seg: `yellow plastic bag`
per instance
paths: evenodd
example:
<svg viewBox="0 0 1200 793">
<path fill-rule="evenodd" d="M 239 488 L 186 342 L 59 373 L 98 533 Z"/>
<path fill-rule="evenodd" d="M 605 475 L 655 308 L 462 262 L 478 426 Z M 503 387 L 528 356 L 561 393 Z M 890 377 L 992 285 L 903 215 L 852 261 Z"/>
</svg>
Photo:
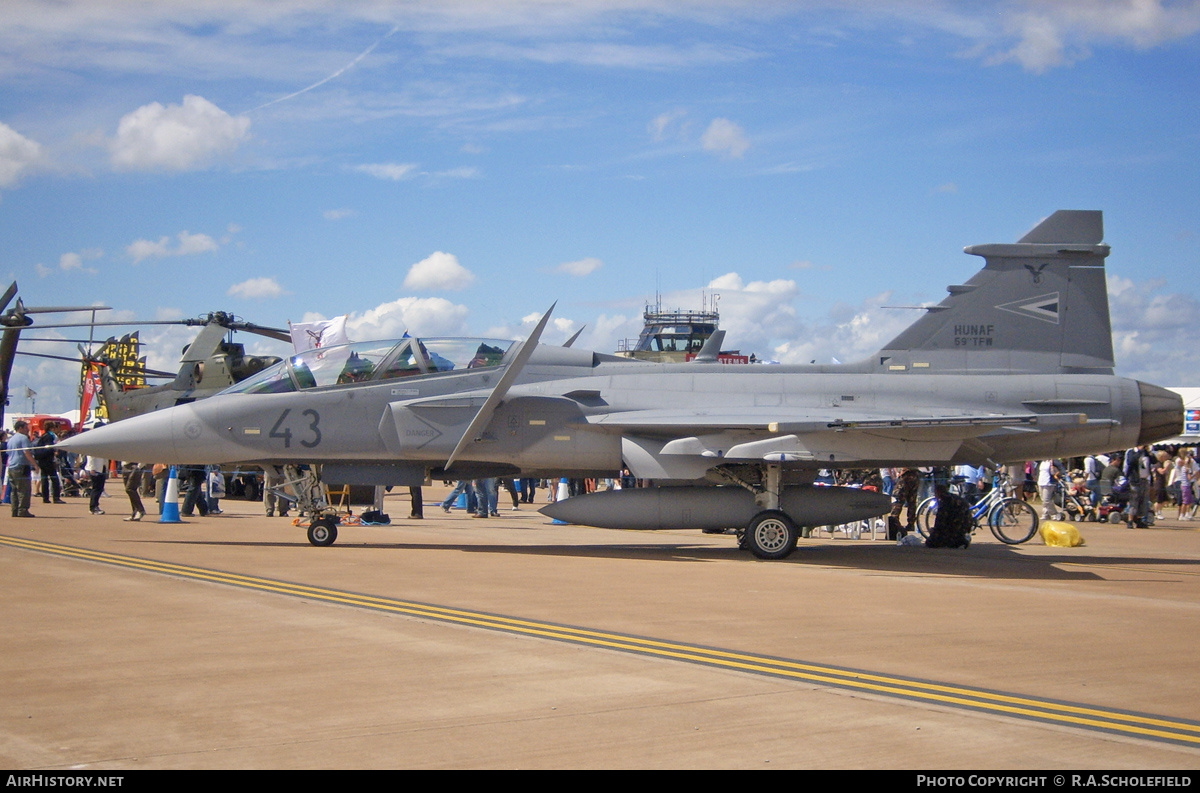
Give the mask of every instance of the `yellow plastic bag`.
<svg viewBox="0 0 1200 793">
<path fill-rule="evenodd" d="M 1039 532 L 1046 546 L 1061 547 L 1073 547 L 1085 545 L 1084 540 L 1077 529 L 1073 524 L 1062 521 L 1044 520 L 1039 523 Z"/>
</svg>

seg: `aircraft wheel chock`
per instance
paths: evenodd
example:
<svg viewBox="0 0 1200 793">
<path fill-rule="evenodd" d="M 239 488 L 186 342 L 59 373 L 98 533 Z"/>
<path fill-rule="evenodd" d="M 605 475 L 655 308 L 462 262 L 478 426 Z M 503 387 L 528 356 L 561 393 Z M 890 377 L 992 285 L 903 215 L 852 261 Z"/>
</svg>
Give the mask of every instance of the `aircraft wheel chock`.
<svg viewBox="0 0 1200 793">
<path fill-rule="evenodd" d="M 769 510 L 757 514 L 749 523 L 744 534 L 744 545 L 757 557 L 763 559 L 783 559 L 790 555 L 796 547 L 800 529 L 783 511 Z"/>
<path fill-rule="evenodd" d="M 313 519 L 308 528 L 308 540 L 312 545 L 323 547 L 332 545 L 336 540 L 338 535 L 336 522 L 333 518 L 325 517 Z"/>
</svg>

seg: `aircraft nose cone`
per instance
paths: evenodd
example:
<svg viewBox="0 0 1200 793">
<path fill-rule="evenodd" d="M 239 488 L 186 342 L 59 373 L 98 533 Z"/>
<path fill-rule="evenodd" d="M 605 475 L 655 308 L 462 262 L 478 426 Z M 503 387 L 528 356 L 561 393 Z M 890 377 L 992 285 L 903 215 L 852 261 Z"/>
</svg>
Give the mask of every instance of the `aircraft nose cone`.
<svg viewBox="0 0 1200 793">
<path fill-rule="evenodd" d="M 151 463 L 180 461 L 174 438 L 175 413 L 177 409 L 149 413 L 90 430 L 59 442 L 58 446 L 73 452 L 116 460 Z"/>
</svg>

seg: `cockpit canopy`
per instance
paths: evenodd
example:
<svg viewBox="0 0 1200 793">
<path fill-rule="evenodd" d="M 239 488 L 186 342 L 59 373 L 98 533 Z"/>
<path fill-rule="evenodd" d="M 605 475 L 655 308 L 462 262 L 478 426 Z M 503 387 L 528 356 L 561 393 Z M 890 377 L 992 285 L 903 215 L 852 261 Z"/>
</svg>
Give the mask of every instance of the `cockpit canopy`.
<svg viewBox="0 0 1200 793">
<path fill-rule="evenodd" d="M 295 355 L 227 389 L 223 393 L 274 393 L 433 374 L 444 372 L 498 366 L 514 342 L 509 340 L 478 338 L 437 338 L 419 339 L 414 337 L 397 340 L 365 342 L 310 350 Z"/>
</svg>

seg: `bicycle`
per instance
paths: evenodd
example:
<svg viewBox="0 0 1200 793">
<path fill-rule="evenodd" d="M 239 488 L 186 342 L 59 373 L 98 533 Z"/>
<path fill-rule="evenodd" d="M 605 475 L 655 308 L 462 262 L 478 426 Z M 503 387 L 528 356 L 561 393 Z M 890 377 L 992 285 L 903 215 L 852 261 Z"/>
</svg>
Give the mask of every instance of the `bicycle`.
<svg viewBox="0 0 1200 793">
<path fill-rule="evenodd" d="M 1006 495 L 1010 488 L 1007 479 L 997 476 L 990 491 L 974 503 L 970 509 L 973 523 L 971 533 L 978 529 L 983 519 L 996 538 L 1006 544 L 1021 544 L 1031 539 L 1037 532 L 1039 520 L 1036 510 L 1023 500 Z M 927 540 L 937 516 L 937 496 L 930 496 L 917 505 L 916 527 L 919 534 Z"/>
</svg>

